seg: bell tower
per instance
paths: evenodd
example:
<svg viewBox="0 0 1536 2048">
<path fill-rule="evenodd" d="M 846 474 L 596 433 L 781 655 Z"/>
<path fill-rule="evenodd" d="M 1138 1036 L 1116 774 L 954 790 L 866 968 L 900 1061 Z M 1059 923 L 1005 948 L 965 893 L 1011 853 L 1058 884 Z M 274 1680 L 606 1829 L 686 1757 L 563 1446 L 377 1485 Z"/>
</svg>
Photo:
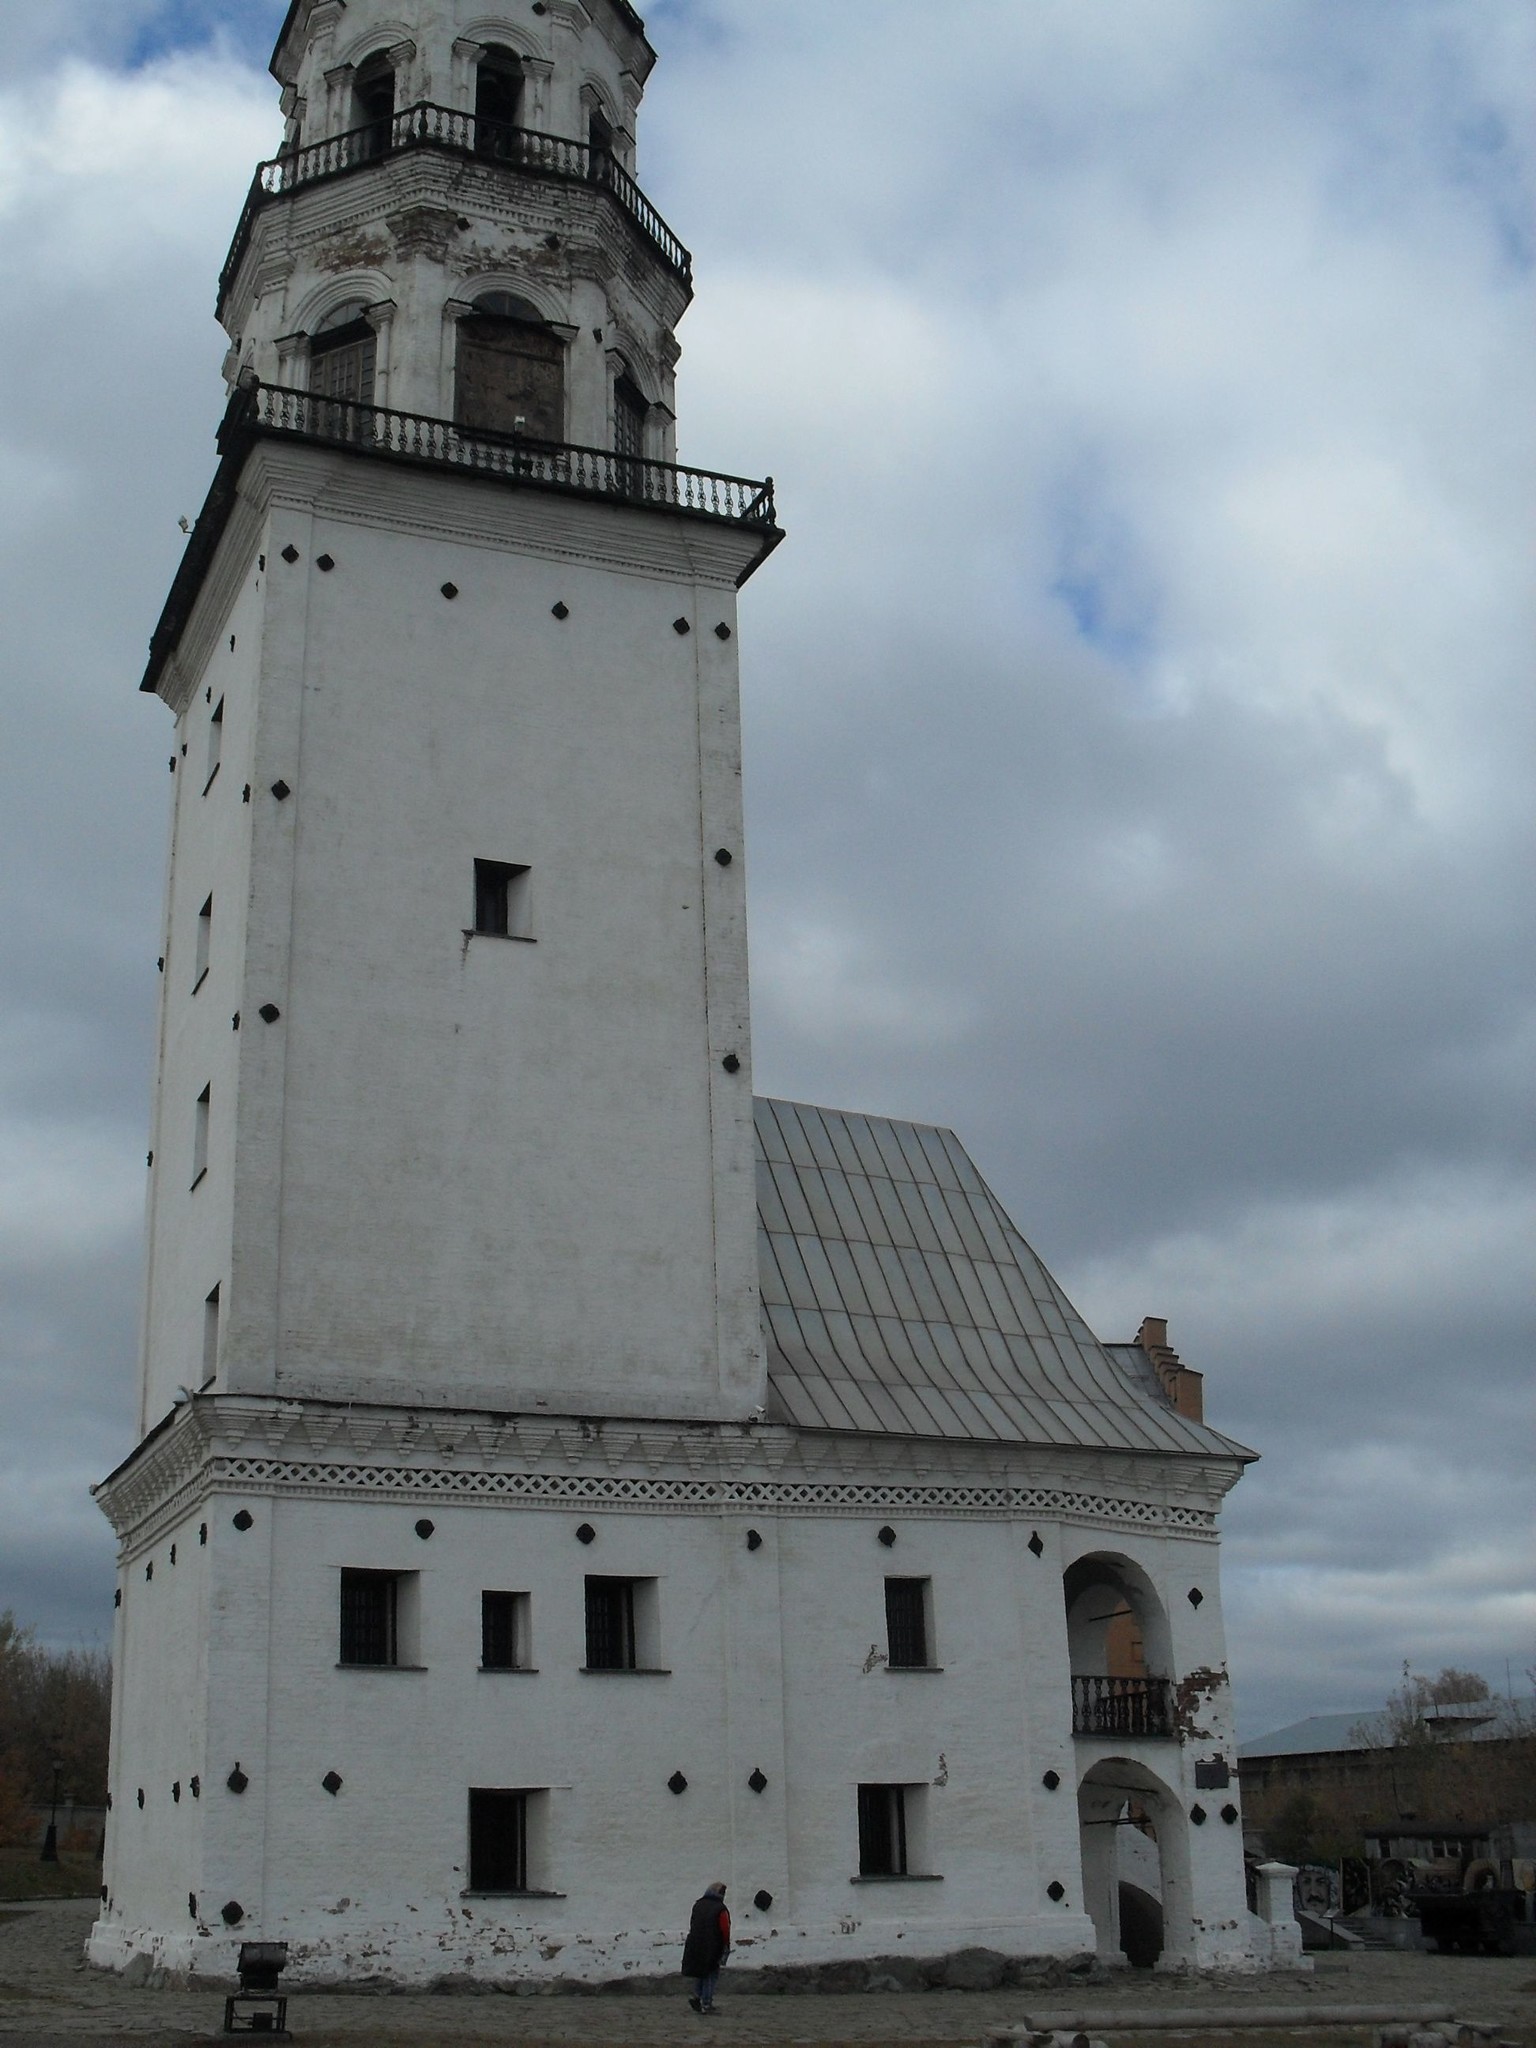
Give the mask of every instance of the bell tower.
<svg viewBox="0 0 1536 2048">
<path fill-rule="evenodd" d="M 151 1191 L 141 1430 L 194 1394 L 708 1420 L 749 1417 L 765 1399 L 754 1264 L 753 1166 L 734 593 L 778 539 L 770 486 L 674 464 L 674 328 L 691 299 L 691 259 L 635 181 L 635 118 L 653 54 L 626 0 L 294 0 L 273 57 L 287 124 L 282 152 L 256 172 L 218 288 L 231 394 L 218 473 L 155 634 L 146 681 L 176 715 L 174 813 Z"/>
</svg>

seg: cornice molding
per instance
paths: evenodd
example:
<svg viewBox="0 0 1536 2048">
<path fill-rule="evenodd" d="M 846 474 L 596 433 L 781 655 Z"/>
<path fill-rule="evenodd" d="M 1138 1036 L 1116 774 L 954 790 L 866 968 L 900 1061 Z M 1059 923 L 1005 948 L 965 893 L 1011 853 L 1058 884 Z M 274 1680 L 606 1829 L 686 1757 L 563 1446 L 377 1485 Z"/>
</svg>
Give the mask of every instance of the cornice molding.
<svg viewBox="0 0 1536 2048">
<path fill-rule="evenodd" d="M 228 1396 L 196 1397 L 95 1491 L 129 1558 L 160 1538 L 211 1494 L 295 1495 L 331 1500 L 474 1503 L 531 1509 L 710 1515 L 737 1512 L 801 1516 L 1066 1521 L 1214 1542 L 1219 1502 L 1237 1474 L 1216 1461 L 806 1432 L 775 1424 L 654 1422 L 322 1404 Z"/>
</svg>

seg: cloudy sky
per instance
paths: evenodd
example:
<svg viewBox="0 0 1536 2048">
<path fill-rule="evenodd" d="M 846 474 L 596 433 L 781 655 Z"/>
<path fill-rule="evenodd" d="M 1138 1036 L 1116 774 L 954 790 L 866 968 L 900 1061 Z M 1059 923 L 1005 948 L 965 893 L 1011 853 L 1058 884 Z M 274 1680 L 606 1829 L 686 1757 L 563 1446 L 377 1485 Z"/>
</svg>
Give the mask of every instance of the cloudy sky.
<svg viewBox="0 0 1536 2048">
<path fill-rule="evenodd" d="M 1243 1733 L 1382 1700 L 1403 1660 L 1520 1676 L 1536 1655 L 1529 1521 L 1532 1187 L 1533 174 L 1524 94 L 1536 69 L 1536 7 L 1516 0 L 653 0 L 641 180 L 694 252 L 700 297 L 682 327 L 682 457 L 776 480 L 790 539 L 744 596 L 743 638 L 758 1090 L 950 1124 L 1101 1335 L 1126 1338 L 1152 1312 L 1206 1379 L 1210 1419 L 1263 1452 L 1226 1511 L 1226 1604 Z M 0 680 L 6 717 L 0 1073 L 0 1598 L 61 1644 L 108 1633 L 112 1545 L 86 1489 L 129 1449 L 169 716 L 135 691 L 147 636 L 210 474 L 222 391 L 212 289 L 253 163 L 277 145 L 275 89 L 263 70 L 282 0 L 43 0 L 0 20 Z"/>
</svg>

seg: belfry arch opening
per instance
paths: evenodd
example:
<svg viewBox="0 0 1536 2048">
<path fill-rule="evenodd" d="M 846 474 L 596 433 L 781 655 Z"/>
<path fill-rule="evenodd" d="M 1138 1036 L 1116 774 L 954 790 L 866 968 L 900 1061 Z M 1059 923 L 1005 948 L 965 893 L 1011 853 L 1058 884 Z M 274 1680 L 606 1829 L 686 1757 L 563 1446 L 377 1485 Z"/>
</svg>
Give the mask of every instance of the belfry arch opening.
<svg viewBox="0 0 1536 2048">
<path fill-rule="evenodd" d="M 1096 1553 L 1077 1560 L 1065 1571 L 1063 1585 L 1073 1697 L 1073 1728 L 1076 1735 L 1155 1737 L 1171 1735 L 1170 1641 L 1166 1611 L 1147 1573 L 1126 1557 L 1112 1553 Z"/>
<path fill-rule="evenodd" d="M 359 151 L 364 158 L 382 155 L 389 149 L 396 103 L 396 77 L 394 67 L 388 56 L 381 54 L 367 60 L 357 68 L 352 81 L 352 127 L 359 132 Z"/>
<path fill-rule="evenodd" d="M 1125 1961 L 1136 1967 L 1168 1966 L 1193 1952 L 1187 1818 L 1170 1788 L 1146 1766 L 1130 1758 L 1114 1756 L 1097 1761 L 1081 1780 L 1078 1801 L 1084 1901 L 1095 1928 L 1096 1952 L 1103 1961 Z"/>
<path fill-rule="evenodd" d="M 323 317 L 309 341 L 309 389 L 318 396 L 370 406 L 374 402 L 377 342 L 363 300 L 349 300 Z"/>
<path fill-rule="evenodd" d="M 459 424 L 486 432 L 503 433 L 556 442 L 565 440 L 565 342 L 533 305 L 509 292 L 492 289 L 477 296 L 469 313 L 459 320 L 455 416 Z"/>
<path fill-rule="evenodd" d="M 525 76 L 522 61 L 515 52 L 501 45 L 488 45 L 483 49 L 475 71 L 475 148 L 481 154 L 505 157 L 513 154 L 513 131 L 523 125 Z"/>
</svg>

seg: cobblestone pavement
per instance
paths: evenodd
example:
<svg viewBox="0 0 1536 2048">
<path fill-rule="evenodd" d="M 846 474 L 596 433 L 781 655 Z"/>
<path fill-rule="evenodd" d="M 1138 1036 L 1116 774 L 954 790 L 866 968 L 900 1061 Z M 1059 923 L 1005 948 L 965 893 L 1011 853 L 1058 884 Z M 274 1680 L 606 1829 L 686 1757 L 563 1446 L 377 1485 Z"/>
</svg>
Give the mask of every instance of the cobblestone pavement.
<svg viewBox="0 0 1536 2048">
<path fill-rule="evenodd" d="M 1135 1976 L 1074 1992 L 871 1994 L 732 1998 L 728 1971 L 714 2022 L 699 2021 L 677 1997 L 352 1996 L 295 1992 L 289 2022 L 302 2048 L 351 2048 L 361 2041 L 410 2048 L 672 2048 L 705 2035 L 755 2048 L 972 2048 L 995 2026 L 1021 2023 L 1033 2006 L 1112 2008 L 1128 2025 L 1159 2006 L 1277 2002 L 1451 2004 L 1459 2017 L 1495 2023 L 1502 2037 L 1536 2048 L 1536 1958 L 1441 1957 L 1417 1954 L 1368 1953 L 1318 1957 L 1313 1973 L 1212 1981 Z M 132 2048 L 182 2048 L 191 2043 L 222 2040 L 222 2003 L 217 1993 L 135 1989 L 85 1966 L 80 1954 L 95 1902 L 82 1899 L 0 1909 L 0 2036 L 10 2048 L 44 2048 L 83 2040 Z M 1168 2036 L 1167 2048 L 1193 2048 L 1191 2036 Z"/>
</svg>

